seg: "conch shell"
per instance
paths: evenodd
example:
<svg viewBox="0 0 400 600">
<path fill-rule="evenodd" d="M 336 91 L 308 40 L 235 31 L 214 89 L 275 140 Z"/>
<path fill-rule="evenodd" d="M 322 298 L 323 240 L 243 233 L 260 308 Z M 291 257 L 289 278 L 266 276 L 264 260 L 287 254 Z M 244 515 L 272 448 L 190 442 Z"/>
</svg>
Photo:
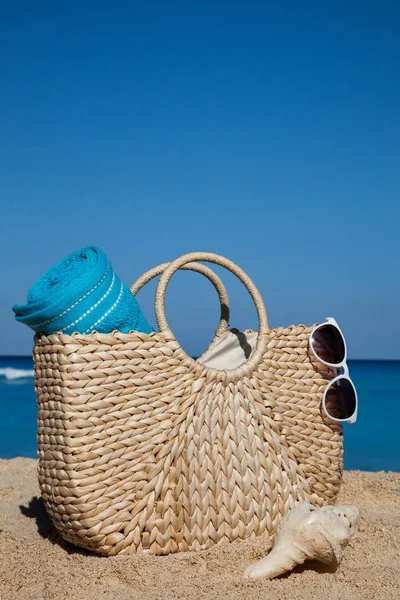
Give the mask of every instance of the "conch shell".
<svg viewBox="0 0 400 600">
<path fill-rule="evenodd" d="M 349 541 L 353 526 L 358 518 L 359 512 L 356 506 L 343 506 L 339 507 L 329 506 L 317 508 L 308 503 L 303 503 L 295 506 L 281 522 L 273 539 L 272 550 L 266 557 L 248 567 L 244 576 L 250 578 L 266 577 L 271 579 L 291 570 L 308 559 L 315 560 L 328 564 L 336 568 L 341 562 L 344 549 Z"/>
</svg>

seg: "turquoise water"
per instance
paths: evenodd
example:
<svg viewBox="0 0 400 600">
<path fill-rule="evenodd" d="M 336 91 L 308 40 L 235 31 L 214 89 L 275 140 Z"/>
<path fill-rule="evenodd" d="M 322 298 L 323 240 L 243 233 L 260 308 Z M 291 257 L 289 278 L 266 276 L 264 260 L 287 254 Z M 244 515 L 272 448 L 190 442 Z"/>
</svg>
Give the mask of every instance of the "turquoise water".
<svg viewBox="0 0 400 600">
<path fill-rule="evenodd" d="M 400 471 L 399 422 L 398 418 L 400 405 L 400 361 L 349 361 L 350 374 L 357 388 L 359 399 L 359 410 L 357 424 L 345 426 L 345 468 L 371 471 L 382 470 Z M 36 457 L 36 404 L 33 386 L 33 364 L 31 359 L 23 357 L 0 357 L 0 407 L 2 417 L 0 421 L 0 458 L 11 458 L 17 456 Z"/>
</svg>

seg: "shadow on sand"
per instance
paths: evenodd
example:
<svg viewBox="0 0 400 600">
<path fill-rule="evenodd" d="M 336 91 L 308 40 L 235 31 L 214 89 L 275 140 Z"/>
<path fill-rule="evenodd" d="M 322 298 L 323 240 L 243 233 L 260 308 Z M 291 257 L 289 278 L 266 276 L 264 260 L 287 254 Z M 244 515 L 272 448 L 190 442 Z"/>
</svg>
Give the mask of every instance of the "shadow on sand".
<svg viewBox="0 0 400 600">
<path fill-rule="evenodd" d="M 28 506 L 19 505 L 19 507 L 22 514 L 28 518 L 36 520 L 37 529 L 40 536 L 61 547 L 70 554 L 75 554 L 90 555 L 93 554 L 81 548 L 75 546 L 65 541 L 54 526 L 47 512 L 42 498 L 39 498 L 35 496 L 30 501 Z"/>
</svg>

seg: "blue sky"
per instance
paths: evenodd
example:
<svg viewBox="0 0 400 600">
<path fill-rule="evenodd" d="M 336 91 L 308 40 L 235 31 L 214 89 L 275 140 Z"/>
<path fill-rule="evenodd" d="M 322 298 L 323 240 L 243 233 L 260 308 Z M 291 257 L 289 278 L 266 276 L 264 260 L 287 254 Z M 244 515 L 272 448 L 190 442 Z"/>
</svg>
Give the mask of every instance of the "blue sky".
<svg viewBox="0 0 400 600">
<path fill-rule="evenodd" d="M 29 354 L 32 346 L 31 330 L 14 321 L 11 305 L 25 300 L 28 287 L 55 262 L 83 246 L 96 244 L 105 251 L 119 275 L 129 283 L 151 266 L 194 250 L 216 251 L 239 263 L 253 279 L 264 297 L 272 326 L 315 322 L 334 315 L 344 329 L 352 358 L 400 358 L 399 200 L 400 196 L 400 5 L 396 2 L 210 2 L 21 2 L 4 5 L 0 25 L 0 189 L 1 201 L 0 248 L 1 253 L 0 354 Z M 172 328 L 188 351 L 197 354 L 207 345 L 218 320 L 218 300 L 212 287 L 197 274 L 180 273 L 168 289 L 167 310 Z M 224 279 L 231 297 L 233 326 L 255 328 L 258 324 L 249 298 L 229 273 Z M 154 323 L 152 303 L 154 284 L 137 296 L 147 317 Z"/>
</svg>

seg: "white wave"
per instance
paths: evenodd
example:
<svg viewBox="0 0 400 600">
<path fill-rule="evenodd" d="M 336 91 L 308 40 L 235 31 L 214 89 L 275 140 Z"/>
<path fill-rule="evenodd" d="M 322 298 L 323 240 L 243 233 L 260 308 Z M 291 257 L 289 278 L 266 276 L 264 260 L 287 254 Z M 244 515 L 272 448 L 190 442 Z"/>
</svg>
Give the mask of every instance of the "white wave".
<svg viewBox="0 0 400 600">
<path fill-rule="evenodd" d="M 32 378 L 34 375 L 34 370 L 28 369 L 18 369 L 11 367 L 7 367 L 5 368 L 0 368 L 0 377 L 4 377 L 5 379 L 12 380 L 23 378 Z"/>
</svg>

